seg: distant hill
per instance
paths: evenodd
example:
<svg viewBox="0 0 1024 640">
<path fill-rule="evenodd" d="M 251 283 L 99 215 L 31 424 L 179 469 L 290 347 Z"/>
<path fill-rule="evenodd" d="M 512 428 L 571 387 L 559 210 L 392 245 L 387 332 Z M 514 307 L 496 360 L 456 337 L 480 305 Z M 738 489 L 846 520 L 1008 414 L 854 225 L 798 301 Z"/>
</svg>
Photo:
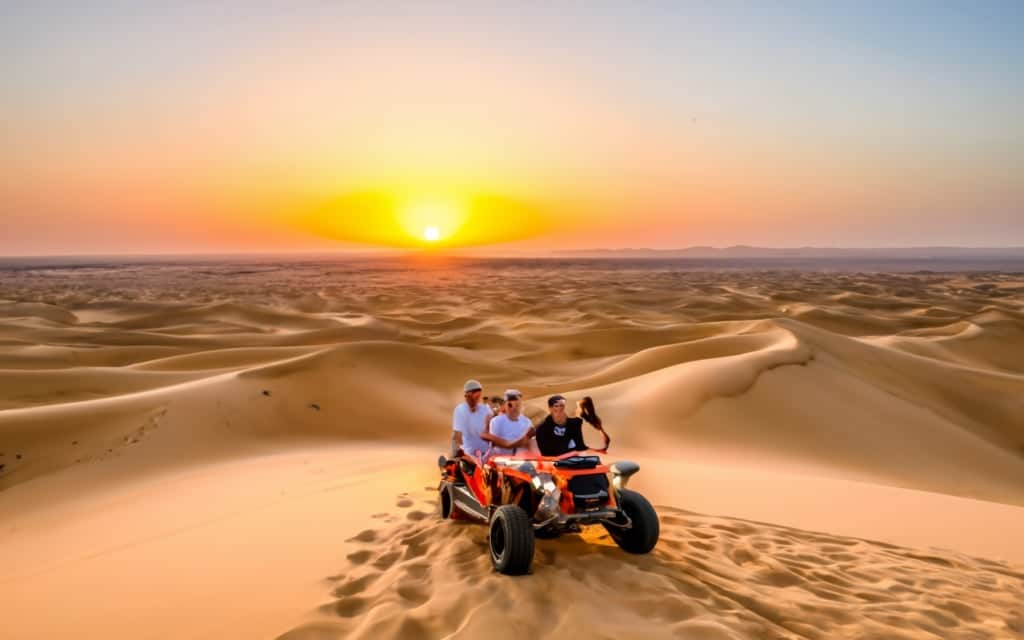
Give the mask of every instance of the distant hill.
<svg viewBox="0 0 1024 640">
<path fill-rule="evenodd" d="M 739 245 L 721 248 L 700 246 L 676 249 L 656 249 L 646 248 L 562 250 L 554 253 L 560 256 L 573 257 L 629 258 L 719 258 L 726 259 L 749 258 L 814 258 L 877 259 L 1010 258 L 1024 258 L 1024 247 L 963 247 L 945 246 L 889 248 L 839 248 L 817 247 L 773 248 Z"/>
</svg>

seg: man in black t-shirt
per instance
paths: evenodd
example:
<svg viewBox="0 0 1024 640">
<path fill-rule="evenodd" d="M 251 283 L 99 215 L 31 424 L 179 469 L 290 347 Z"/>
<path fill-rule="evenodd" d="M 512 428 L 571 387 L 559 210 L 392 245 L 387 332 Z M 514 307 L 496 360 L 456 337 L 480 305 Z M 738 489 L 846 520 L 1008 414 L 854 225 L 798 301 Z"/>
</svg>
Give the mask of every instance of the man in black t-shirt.
<svg viewBox="0 0 1024 640">
<path fill-rule="evenodd" d="M 549 415 L 535 427 L 537 444 L 542 456 L 559 456 L 571 451 L 582 451 L 589 448 L 584 441 L 582 433 L 583 418 L 575 417 L 569 417 L 566 412 L 565 397 L 556 394 L 548 399 Z"/>
</svg>

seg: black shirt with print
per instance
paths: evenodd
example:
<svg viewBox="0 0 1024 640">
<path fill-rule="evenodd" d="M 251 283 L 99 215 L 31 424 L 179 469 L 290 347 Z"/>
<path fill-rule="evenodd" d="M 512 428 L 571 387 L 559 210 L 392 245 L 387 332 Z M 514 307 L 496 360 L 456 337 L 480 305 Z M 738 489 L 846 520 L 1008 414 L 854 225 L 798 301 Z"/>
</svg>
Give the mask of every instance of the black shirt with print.
<svg viewBox="0 0 1024 640">
<path fill-rule="evenodd" d="M 568 417 L 564 425 L 557 425 L 549 414 L 541 423 L 536 426 L 536 441 L 541 454 L 545 456 L 558 456 L 574 450 L 579 451 L 587 449 L 582 436 L 582 429 L 583 419 L 576 417 Z"/>
</svg>

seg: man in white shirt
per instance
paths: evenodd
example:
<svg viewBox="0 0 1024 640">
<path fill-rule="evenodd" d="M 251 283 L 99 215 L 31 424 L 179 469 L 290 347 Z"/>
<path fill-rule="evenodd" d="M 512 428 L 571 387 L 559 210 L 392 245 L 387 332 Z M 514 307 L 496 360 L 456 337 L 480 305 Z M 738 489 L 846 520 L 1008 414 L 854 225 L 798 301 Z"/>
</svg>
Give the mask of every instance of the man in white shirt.
<svg viewBox="0 0 1024 640">
<path fill-rule="evenodd" d="M 482 438 L 493 443 L 489 456 L 500 455 L 510 455 L 532 451 L 532 440 L 534 433 L 532 422 L 525 416 L 521 415 L 521 393 L 513 388 L 505 391 L 504 399 L 505 411 L 491 419 L 488 429 L 482 434 Z"/>
<path fill-rule="evenodd" d="M 460 450 L 464 453 L 474 457 L 480 459 L 489 447 L 489 443 L 482 438 L 492 413 L 486 403 L 481 402 L 482 386 L 478 381 L 471 379 L 464 384 L 464 395 L 465 401 L 456 406 L 453 412 L 453 418 L 452 457 L 458 457 Z"/>
</svg>

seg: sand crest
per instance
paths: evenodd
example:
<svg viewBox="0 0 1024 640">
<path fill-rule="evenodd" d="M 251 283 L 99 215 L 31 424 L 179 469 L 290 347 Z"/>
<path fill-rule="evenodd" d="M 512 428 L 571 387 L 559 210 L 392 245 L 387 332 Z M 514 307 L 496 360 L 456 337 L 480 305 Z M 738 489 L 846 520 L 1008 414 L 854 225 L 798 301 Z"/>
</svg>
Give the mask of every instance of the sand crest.
<svg viewBox="0 0 1024 640">
<path fill-rule="evenodd" d="M 711 638 L 1020 637 L 1024 524 L 1024 276 L 1007 273 L 874 273 L 826 270 L 687 269 L 671 262 L 300 260 L 262 264 L 164 264 L 0 269 L 0 600 L 6 604 L 3 637 L 355 637 L 393 633 L 415 637 L 532 634 Z M 613 439 L 612 457 L 635 458 L 644 468 L 635 485 L 661 507 L 665 535 L 652 556 L 624 556 L 597 531 L 539 544 L 534 574 L 510 581 L 490 573 L 482 528 L 437 522 L 427 487 L 438 480 L 434 461 L 449 439 L 451 409 L 468 377 L 481 379 L 489 396 L 513 385 L 525 391 L 529 416 L 540 417 L 547 394 L 592 395 Z M 501 617 L 502 593 L 521 605 L 521 614 Z"/>
</svg>

